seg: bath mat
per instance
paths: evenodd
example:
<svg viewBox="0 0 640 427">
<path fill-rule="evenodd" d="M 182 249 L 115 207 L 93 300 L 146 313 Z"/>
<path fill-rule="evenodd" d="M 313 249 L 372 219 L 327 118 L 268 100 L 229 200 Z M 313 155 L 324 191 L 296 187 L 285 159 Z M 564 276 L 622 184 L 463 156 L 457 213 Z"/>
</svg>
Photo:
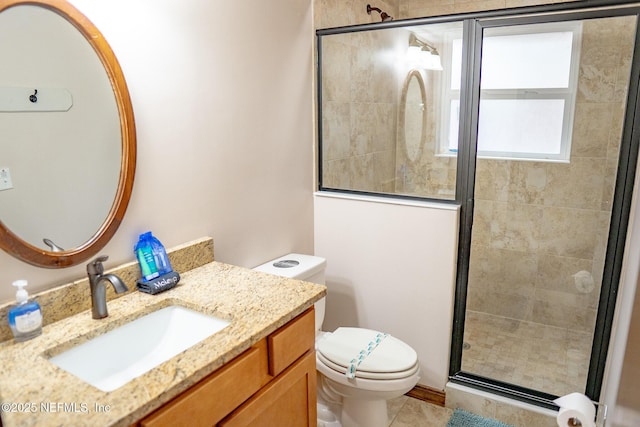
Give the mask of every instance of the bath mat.
<svg viewBox="0 0 640 427">
<path fill-rule="evenodd" d="M 446 426 L 447 427 L 515 427 L 496 420 L 482 417 L 471 413 L 461 409 L 455 409 Z"/>
</svg>

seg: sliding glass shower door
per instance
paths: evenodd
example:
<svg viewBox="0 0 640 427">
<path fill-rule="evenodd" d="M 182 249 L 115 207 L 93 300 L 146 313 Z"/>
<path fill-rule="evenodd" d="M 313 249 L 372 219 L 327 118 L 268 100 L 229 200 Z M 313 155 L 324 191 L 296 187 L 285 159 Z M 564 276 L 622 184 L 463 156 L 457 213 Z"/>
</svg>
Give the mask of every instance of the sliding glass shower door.
<svg viewBox="0 0 640 427">
<path fill-rule="evenodd" d="M 554 395 L 585 390 L 589 371 L 601 290 L 604 276 L 630 74 L 636 34 L 636 19 L 635 15 L 543 23 L 489 26 L 483 29 L 474 195 L 461 371 Z"/>
</svg>

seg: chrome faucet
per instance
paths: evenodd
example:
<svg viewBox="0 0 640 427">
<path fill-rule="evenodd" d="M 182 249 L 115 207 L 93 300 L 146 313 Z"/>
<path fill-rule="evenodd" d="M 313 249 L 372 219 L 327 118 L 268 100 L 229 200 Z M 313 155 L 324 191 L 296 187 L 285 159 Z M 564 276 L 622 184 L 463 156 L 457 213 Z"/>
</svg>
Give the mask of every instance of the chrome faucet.
<svg viewBox="0 0 640 427">
<path fill-rule="evenodd" d="M 128 288 L 120 278 L 113 274 L 104 274 L 104 268 L 102 263 L 108 259 L 108 256 L 104 255 L 98 257 L 87 265 L 87 269 L 90 285 L 92 305 L 92 315 L 93 319 L 100 319 L 108 316 L 106 301 L 106 294 L 105 281 L 111 283 L 117 293 L 127 292 Z"/>
</svg>

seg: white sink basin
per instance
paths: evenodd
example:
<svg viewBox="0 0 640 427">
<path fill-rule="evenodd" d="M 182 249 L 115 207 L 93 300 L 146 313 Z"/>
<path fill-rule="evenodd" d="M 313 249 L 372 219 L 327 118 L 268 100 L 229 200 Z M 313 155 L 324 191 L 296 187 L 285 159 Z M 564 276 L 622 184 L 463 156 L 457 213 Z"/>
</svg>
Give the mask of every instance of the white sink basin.
<svg viewBox="0 0 640 427">
<path fill-rule="evenodd" d="M 179 306 L 174 305 L 166 307 L 148 314 L 49 359 L 54 364 L 99 389 L 106 392 L 112 391 L 159 365 L 192 346 L 226 327 L 230 322 Z"/>
</svg>

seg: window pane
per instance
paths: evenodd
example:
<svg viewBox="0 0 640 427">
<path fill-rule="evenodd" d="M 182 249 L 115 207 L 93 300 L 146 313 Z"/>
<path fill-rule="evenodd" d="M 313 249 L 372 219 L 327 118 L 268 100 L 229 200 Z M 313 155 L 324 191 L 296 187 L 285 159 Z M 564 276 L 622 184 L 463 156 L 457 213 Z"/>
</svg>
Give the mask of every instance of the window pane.
<svg viewBox="0 0 640 427">
<path fill-rule="evenodd" d="M 577 80 L 577 68 L 581 27 L 578 21 L 492 28 L 485 29 L 483 35 L 480 114 L 479 120 L 478 151 L 480 156 L 501 157 L 521 157 L 540 159 L 568 160 Z M 439 150 L 443 153 L 455 152 L 457 148 L 459 117 L 459 93 L 461 81 L 462 39 L 451 38 L 451 63 L 457 65 L 451 68 L 450 83 L 447 87 L 449 99 L 449 115 L 445 123 L 448 134 Z"/>
<path fill-rule="evenodd" d="M 482 62 L 482 74 L 481 89 L 565 88 L 569 87 L 573 35 L 572 31 L 508 35 L 495 36 L 491 34 L 497 30 L 487 30 L 483 41 Z M 521 27 L 515 31 L 522 31 Z"/>
<path fill-rule="evenodd" d="M 560 154 L 561 148 L 564 107 L 564 99 L 539 99 L 527 100 L 523 99 L 507 100 L 482 99 L 480 105 L 478 144 L 478 151 L 522 153 Z"/>
<path fill-rule="evenodd" d="M 451 101 L 450 109 L 449 134 L 448 146 L 448 150 L 452 152 L 457 152 L 458 146 L 459 113 L 460 107 L 460 103 L 459 99 L 455 99 Z"/>
<path fill-rule="evenodd" d="M 452 63 L 451 70 L 451 90 L 460 90 L 461 83 L 462 69 L 462 39 L 454 39 L 452 42 L 452 50 L 451 59 Z"/>
</svg>

